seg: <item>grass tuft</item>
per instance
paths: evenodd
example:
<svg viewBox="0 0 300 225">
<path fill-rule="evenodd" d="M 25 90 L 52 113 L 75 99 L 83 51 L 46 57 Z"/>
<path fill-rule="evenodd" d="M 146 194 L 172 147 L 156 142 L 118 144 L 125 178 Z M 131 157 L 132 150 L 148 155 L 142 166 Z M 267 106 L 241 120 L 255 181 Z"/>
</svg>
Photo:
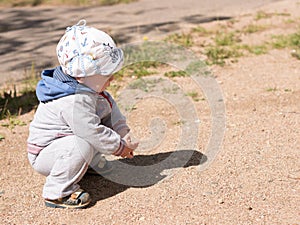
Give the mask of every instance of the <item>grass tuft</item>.
<svg viewBox="0 0 300 225">
<path fill-rule="evenodd" d="M 254 46 L 246 45 L 242 45 L 241 48 L 244 49 L 253 54 L 258 55 L 266 54 L 268 51 L 268 46 L 266 45 L 252 45 Z"/>
<path fill-rule="evenodd" d="M 247 26 L 243 28 L 242 32 L 248 34 L 250 34 L 266 30 L 267 28 L 267 26 L 262 25 L 251 24 L 247 25 Z"/>
<path fill-rule="evenodd" d="M 300 61 L 300 29 L 298 32 L 287 35 L 282 35 L 272 36 L 273 40 L 271 44 L 272 44 L 273 48 L 279 49 L 286 48 L 292 48 L 291 55 L 297 59 L 299 59 Z"/>
<path fill-rule="evenodd" d="M 32 64 L 31 71 L 28 73 L 26 72 L 24 81 L 20 85 L 21 90 L 19 91 L 17 90 L 15 85 L 13 85 L 13 88 L 7 88 L 10 90 L 3 91 L 2 94 L 0 92 L 0 120 L 17 116 L 30 111 L 38 106 L 38 102 L 35 91 L 35 88 L 38 81 L 37 74 L 35 70 L 34 64 Z"/>
<path fill-rule="evenodd" d="M 258 11 L 255 16 L 255 20 L 258 20 L 270 18 L 272 17 L 272 14 L 271 13 L 267 13 L 263 11 Z"/>
<path fill-rule="evenodd" d="M 125 77 L 130 77 L 134 76 L 138 78 L 140 78 L 146 76 L 151 75 L 156 73 L 156 68 L 158 68 L 161 63 L 152 61 L 146 61 L 142 62 L 138 62 L 125 67 L 124 67 L 114 75 L 118 81 Z"/>
<path fill-rule="evenodd" d="M 137 89 L 141 90 L 145 92 L 149 92 L 153 88 L 160 82 L 161 82 L 162 79 L 161 78 L 157 79 L 145 79 L 141 78 L 134 81 L 135 82 L 130 83 L 129 88 L 132 89 Z"/>
<path fill-rule="evenodd" d="M 13 116 L 9 114 L 7 117 L 8 117 L 8 122 L 1 124 L 2 127 L 5 127 L 11 130 L 15 128 L 17 126 L 25 126 L 26 124 L 26 123 L 20 120 L 17 116 Z"/>
<path fill-rule="evenodd" d="M 276 87 L 272 87 L 274 88 L 267 88 L 266 91 L 269 92 L 274 92 L 278 91 L 278 88 Z"/>
<path fill-rule="evenodd" d="M 235 59 L 243 55 L 241 51 L 238 50 L 238 48 L 230 48 L 214 46 L 211 46 L 207 48 L 206 49 L 205 55 L 206 54 L 208 58 L 207 62 L 209 65 L 214 64 L 223 66 L 224 64 L 225 66 L 225 60 L 234 58 Z"/>
<path fill-rule="evenodd" d="M 187 73 L 184 71 L 168 71 L 170 72 L 166 72 L 165 71 L 164 76 L 171 78 L 178 77 L 183 77 L 187 76 Z"/>
<path fill-rule="evenodd" d="M 189 33 L 182 33 L 180 34 L 176 33 L 169 35 L 166 39 L 165 37 L 165 41 L 179 45 L 185 47 L 190 47 L 194 44 L 193 42 L 192 35 Z"/>
<path fill-rule="evenodd" d="M 212 34 L 212 32 L 208 30 L 201 26 L 196 26 L 198 27 L 193 28 L 191 32 L 194 33 L 196 33 L 201 36 L 207 36 Z"/>
<path fill-rule="evenodd" d="M 193 91 L 186 93 L 186 97 L 187 96 L 191 97 L 195 102 L 201 101 L 200 100 L 198 93 L 196 91 Z"/>
<path fill-rule="evenodd" d="M 216 45 L 219 46 L 230 46 L 235 44 L 241 41 L 235 36 L 236 35 L 232 32 L 228 33 L 224 32 L 220 33 L 217 33 L 214 40 L 215 40 Z"/>
</svg>

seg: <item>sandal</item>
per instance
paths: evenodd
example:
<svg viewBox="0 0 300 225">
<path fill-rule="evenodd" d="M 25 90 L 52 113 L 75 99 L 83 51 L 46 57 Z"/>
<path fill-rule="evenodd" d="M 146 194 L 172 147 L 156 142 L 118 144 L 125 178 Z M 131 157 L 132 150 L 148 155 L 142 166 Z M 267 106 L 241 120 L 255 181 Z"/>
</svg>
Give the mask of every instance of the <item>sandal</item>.
<svg viewBox="0 0 300 225">
<path fill-rule="evenodd" d="M 78 209 L 86 207 L 91 201 L 90 195 L 88 193 L 81 189 L 78 190 L 72 194 L 66 197 L 53 200 L 45 199 L 45 204 L 47 207 L 56 208 L 65 208 Z"/>
</svg>

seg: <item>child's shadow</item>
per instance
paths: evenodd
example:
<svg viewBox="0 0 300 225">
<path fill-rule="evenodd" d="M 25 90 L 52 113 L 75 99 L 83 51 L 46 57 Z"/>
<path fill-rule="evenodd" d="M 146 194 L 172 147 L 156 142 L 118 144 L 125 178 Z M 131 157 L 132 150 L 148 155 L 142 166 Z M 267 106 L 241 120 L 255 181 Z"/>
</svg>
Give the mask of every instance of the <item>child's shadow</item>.
<svg viewBox="0 0 300 225">
<path fill-rule="evenodd" d="M 125 190 L 130 187 L 140 187 L 138 188 L 148 187 L 157 183 L 168 176 L 161 174 L 171 169 L 183 167 L 184 168 L 192 166 L 196 166 L 202 164 L 207 160 L 206 156 L 199 152 L 194 150 L 176 150 L 178 151 L 162 153 L 151 155 L 137 155 L 132 159 L 122 159 L 111 161 L 113 165 L 114 169 L 110 174 L 101 176 L 86 175 L 80 182 L 81 187 L 91 194 L 93 206 L 97 201 L 111 197 Z"/>
</svg>

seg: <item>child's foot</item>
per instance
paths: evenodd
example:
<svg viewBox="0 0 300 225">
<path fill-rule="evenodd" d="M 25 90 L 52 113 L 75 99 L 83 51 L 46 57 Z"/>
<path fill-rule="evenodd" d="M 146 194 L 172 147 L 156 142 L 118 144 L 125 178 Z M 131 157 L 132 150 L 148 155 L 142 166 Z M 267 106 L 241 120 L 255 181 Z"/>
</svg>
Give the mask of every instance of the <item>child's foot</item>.
<svg viewBox="0 0 300 225">
<path fill-rule="evenodd" d="M 108 161 L 107 161 L 103 156 L 99 161 L 97 165 L 92 167 L 89 167 L 86 173 L 86 174 L 91 175 L 103 175 L 111 173 L 113 169 L 112 163 Z"/>
<path fill-rule="evenodd" d="M 67 208 L 78 209 L 86 207 L 91 201 L 90 195 L 88 193 L 81 189 L 80 189 L 69 196 L 62 198 L 61 198 L 54 200 L 45 199 L 45 204 L 47 207 L 58 208 Z"/>
</svg>

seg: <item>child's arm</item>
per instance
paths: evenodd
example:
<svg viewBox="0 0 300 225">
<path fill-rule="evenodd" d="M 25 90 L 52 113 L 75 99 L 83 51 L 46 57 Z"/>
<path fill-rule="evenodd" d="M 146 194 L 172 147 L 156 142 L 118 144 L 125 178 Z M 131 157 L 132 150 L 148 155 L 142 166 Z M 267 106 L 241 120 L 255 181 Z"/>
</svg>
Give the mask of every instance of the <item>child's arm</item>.
<svg viewBox="0 0 300 225">
<path fill-rule="evenodd" d="M 104 125 L 106 125 L 110 127 L 119 134 L 122 138 L 130 132 L 130 128 L 128 126 L 126 122 L 126 118 L 121 112 L 117 104 L 112 97 L 108 92 L 105 92 L 105 94 L 110 102 L 111 106 L 111 113 L 102 121 Z"/>
<path fill-rule="evenodd" d="M 133 158 L 133 151 L 137 148 L 139 143 L 137 142 L 132 142 L 129 132 L 130 132 L 130 128 L 128 126 L 126 122 L 126 118 L 121 112 L 117 105 L 117 104 L 112 97 L 108 92 L 103 93 L 107 96 L 109 102 L 110 102 L 112 110 L 111 112 L 102 122 L 110 127 L 120 135 L 122 139 L 125 143 L 124 144 L 123 154 L 119 155 L 122 157 Z"/>
<path fill-rule="evenodd" d="M 96 150 L 104 154 L 112 154 L 119 150 L 123 148 L 121 136 L 112 129 L 102 124 L 99 116 L 97 115 L 96 110 L 97 99 L 94 94 L 90 93 L 80 93 L 73 96 L 73 102 L 70 102 L 70 105 L 63 104 L 61 114 L 62 120 L 65 121 L 72 130 L 73 134 L 81 138 L 86 141 Z"/>
<path fill-rule="evenodd" d="M 139 143 L 137 142 L 132 142 L 130 137 L 131 136 L 127 135 L 122 139 L 123 145 L 122 149 L 119 150 L 112 154 L 117 155 L 118 155 L 124 158 L 133 158 L 133 151 L 137 148 Z"/>
</svg>

